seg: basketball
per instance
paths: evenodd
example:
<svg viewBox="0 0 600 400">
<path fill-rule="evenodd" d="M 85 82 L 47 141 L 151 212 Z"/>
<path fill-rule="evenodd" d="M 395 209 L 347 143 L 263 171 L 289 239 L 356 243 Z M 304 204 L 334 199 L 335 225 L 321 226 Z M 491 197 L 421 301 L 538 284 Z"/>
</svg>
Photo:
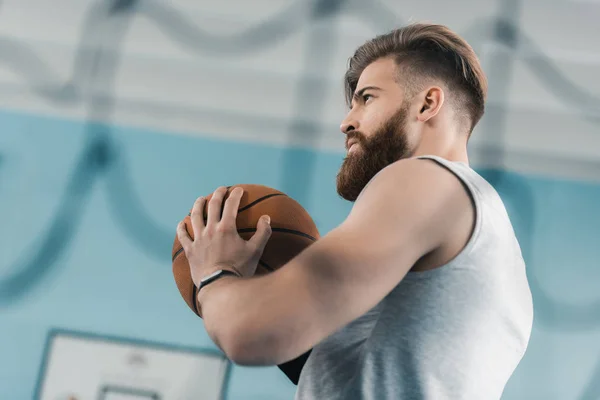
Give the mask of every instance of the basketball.
<svg viewBox="0 0 600 400">
<path fill-rule="evenodd" d="M 306 210 L 296 201 L 282 192 L 266 186 L 251 184 L 239 184 L 228 188 L 226 199 L 231 191 L 236 187 L 242 187 L 244 191 L 240 204 L 236 221 L 238 232 L 242 238 L 246 240 L 250 239 L 256 230 L 257 224 L 261 216 L 270 215 L 272 233 L 257 266 L 256 274 L 260 275 L 275 271 L 286 263 L 319 238 L 319 233 L 314 222 Z M 187 304 L 194 313 L 201 317 L 201 313 L 196 298 L 196 288 L 192 280 L 189 264 L 184 251 L 176 235 L 172 250 L 172 268 L 175 281 L 181 295 Z M 184 220 L 189 236 L 194 238 L 189 213 Z M 213 195 L 208 195 L 203 212 L 206 222 L 208 202 Z"/>
</svg>

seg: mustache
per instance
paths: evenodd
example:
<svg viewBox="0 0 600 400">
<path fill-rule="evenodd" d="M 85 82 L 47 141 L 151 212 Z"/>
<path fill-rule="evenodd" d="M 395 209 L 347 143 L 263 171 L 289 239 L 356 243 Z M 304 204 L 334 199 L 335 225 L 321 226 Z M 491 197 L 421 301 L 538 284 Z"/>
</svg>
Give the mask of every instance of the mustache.
<svg viewBox="0 0 600 400">
<path fill-rule="evenodd" d="M 346 134 L 346 148 L 348 144 L 348 143 L 353 140 L 359 143 L 359 144 L 363 144 L 367 141 L 366 137 L 362 132 L 354 130 Z"/>
</svg>

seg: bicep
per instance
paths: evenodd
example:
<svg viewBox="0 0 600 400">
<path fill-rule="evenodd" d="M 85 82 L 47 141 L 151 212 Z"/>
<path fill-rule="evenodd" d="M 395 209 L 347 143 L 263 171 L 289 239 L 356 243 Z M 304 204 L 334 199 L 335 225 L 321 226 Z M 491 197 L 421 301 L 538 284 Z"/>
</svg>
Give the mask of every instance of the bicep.
<svg viewBox="0 0 600 400">
<path fill-rule="evenodd" d="M 313 295 L 321 302 L 330 302 L 331 308 L 326 312 L 332 312 L 345 305 L 353 305 L 352 315 L 344 316 L 345 320 L 373 307 L 393 289 L 420 258 L 442 246 L 456 231 L 458 222 L 465 213 L 471 213 L 471 201 L 460 180 L 444 167 L 428 160 L 403 160 L 387 168 L 371 181 L 345 221 L 305 252 L 306 261 L 301 263 L 309 267 L 303 271 L 310 275 L 315 291 Z M 321 298 L 324 293 L 329 297 L 325 300 Z"/>
</svg>

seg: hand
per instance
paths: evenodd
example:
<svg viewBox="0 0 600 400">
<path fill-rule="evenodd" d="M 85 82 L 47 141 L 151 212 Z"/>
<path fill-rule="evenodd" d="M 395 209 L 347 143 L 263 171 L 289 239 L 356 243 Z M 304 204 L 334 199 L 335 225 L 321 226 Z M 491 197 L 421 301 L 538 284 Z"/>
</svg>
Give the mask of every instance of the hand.
<svg viewBox="0 0 600 400">
<path fill-rule="evenodd" d="M 177 236 L 184 250 L 190 266 L 192 279 L 195 285 L 199 285 L 201 279 L 220 269 L 226 269 L 236 272 L 243 277 L 250 277 L 254 275 L 260 258 L 271 235 L 270 220 L 269 216 L 261 216 L 255 234 L 247 241 L 240 237 L 237 231 L 236 220 L 243 189 L 239 187 L 234 188 L 225 203 L 221 218 L 220 213 L 227 188 L 221 187 L 214 192 L 208 205 L 206 225 L 204 221 L 203 210 L 206 199 L 202 197 L 198 198 L 194 204 L 190 217 L 194 237 L 193 241 L 186 229 L 184 221 L 180 222 L 177 228 Z"/>
</svg>

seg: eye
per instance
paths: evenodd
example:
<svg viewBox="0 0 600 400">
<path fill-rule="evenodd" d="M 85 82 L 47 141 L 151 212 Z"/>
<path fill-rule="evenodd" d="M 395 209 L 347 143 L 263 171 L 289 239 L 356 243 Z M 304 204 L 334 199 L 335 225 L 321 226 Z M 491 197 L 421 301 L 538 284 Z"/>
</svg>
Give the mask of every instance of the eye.
<svg viewBox="0 0 600 400">
<path fill-rule="evenodd" d="M 362 97 L 363 102 L 365 102 L 365 104 L 368 100 L 368 99 L 372 98 L 372 95 L 368 94 L 364 94 Z"/>
</svg>

